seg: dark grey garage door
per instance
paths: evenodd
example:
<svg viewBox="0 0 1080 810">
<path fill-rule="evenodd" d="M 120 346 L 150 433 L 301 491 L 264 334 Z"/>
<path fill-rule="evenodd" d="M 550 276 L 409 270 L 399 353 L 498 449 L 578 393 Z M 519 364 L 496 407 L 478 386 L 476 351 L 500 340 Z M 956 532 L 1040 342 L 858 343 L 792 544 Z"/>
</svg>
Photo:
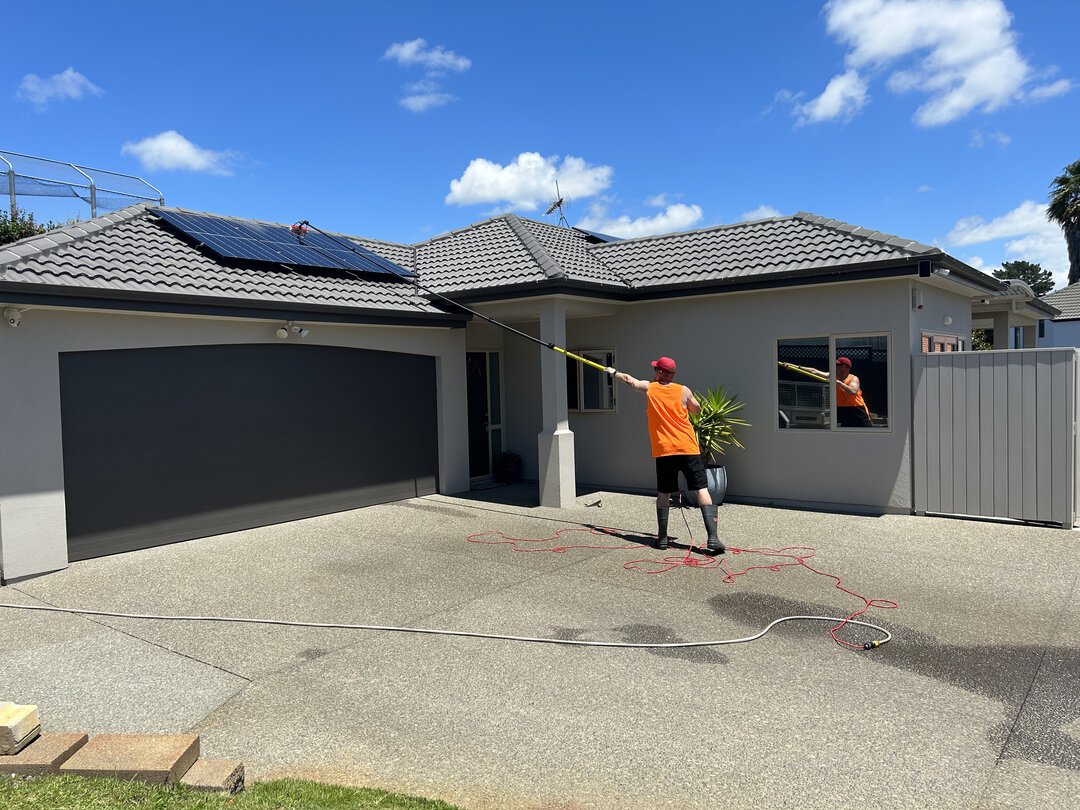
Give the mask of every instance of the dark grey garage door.
<svg viewBox="0 0 1080 810">
<path fill-rule="evenodd" d="M 434 358 L 396 353 L 296 344 L 262 344 L 65 353 L 59 357 L 69 559 L 76 560 L 354 508 L 435 492 L 438 460 Z"/>
</svg>

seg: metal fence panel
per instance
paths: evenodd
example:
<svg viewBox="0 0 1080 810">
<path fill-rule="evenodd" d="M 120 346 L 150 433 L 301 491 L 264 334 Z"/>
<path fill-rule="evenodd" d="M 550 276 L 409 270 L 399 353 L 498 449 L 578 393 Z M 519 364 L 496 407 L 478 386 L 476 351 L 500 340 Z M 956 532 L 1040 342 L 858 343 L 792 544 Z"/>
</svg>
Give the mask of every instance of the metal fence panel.
<svg viewBox="0 0 1080 810">
<path fill-rule="evenodd" d="M 1080 448 L 1076 427 L 1080 388 L 1077 350 L 1070 348 L 920 354 L 912 358 L 913 408 L 912 430 L 913 502 L 915 512 L 1011 518 L 1073 527 L 1080 487 L 1076 469 Z"/>
</svg>

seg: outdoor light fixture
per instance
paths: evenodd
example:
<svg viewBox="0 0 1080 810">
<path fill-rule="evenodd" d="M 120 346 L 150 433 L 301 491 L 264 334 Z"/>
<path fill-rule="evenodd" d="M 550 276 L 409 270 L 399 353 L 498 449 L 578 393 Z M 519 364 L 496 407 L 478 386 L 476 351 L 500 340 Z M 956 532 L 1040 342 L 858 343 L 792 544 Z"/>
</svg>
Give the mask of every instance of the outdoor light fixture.
<svg viewBox="0 0 1080 810">
<path fill-rule="evenodd" d="M 275 332 L 276 336 L 281 339 L 286 339 L 293 335 L 297 335 L 302 339 L 307 337 L 310 333 L 308 329 L 290 321 L 279 327 Z"/>
<path fill-rule="evenodd" d="M 3 316 L 8 325 L 13 328 L 18 327 L 21 323 L 22 310 L 12 307 L 8 307 L 3 309 Z"/>
</svg>

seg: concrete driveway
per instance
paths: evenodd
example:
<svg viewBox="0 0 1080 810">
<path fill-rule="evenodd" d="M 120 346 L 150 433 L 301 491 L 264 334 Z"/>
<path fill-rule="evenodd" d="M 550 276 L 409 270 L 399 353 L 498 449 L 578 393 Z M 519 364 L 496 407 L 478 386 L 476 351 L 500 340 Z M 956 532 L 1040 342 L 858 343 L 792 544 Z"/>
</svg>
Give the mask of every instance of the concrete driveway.
<svg viewBox="0 0 1080 810">
<path fill-rule="evenodd" d="M 890 628 L 895 641 L 873 652 L 851 651 L 831 641 L 826 622 L 786 623 L 751 644 L 678 650 L 606 649 L 385 632 L 103 618 L 0 609 L 0 699 L 38 704 L 45 731 L 200 732 L 205 756 L 242 759 L 254 780 L 291 775 L 425 794 L 470 808 L 975 807 L 1076 807 L 1080 801 L 1080 547 L 1075 531 L 905 516 L 865 517 L 727 505 L 720 510 L 722 536 L 734 548 L 813 546 L 815 566 L 867 597 L 896 600 L 899 610 L 871 610 L 867 620 Z M 568 511 L 535 507 L 535 486 L 520 485 L 455 497 L 433 496 L 76 564 L 61 572 L 1 588 L 0 601 L 153 614 L 220 615 L 465 630 L 514 635 L 620 641 L 686 641 L 744 637 L 786 614 L 846 616 L 862 604 L 806 569 L 758 570 L 725 583 L 723 568 L 679 567 L 655 575 L 623 568 L 627 560 L 664 557 L 633 540 L 655 528 L 652 499 L 629 494 L 589 493 Z M 607 545 L 619 548 L 515 553 L 511 545 L 466 542 L 469 534 L 494 529 L 516 537 L 541 537 L 591 524 L 617 528 L 630 540 L 564 533 L 557 545 Z M 730 571 L 771 560 L 754 554 L 727 554 Z M 672 511 L 672 533 L 688 539 L 682 512 Z M 700 516 L 687 510 L 690 531 L 701 538 Z M 848 637 L 861 641 L 873 635 L 857 628 Z"/>
</svg>

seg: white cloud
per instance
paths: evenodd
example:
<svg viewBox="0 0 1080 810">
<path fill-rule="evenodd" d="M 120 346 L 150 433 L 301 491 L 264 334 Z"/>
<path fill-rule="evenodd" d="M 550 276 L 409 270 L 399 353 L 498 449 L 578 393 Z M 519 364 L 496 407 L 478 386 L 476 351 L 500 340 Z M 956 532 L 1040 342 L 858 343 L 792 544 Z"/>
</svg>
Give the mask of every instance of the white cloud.
<svg viewBox="0 0 1080 810">
<path fill-rule="evenodd" d="M 394 43 L 385 51 L 383 58 L 395 60 L 400 65 L 405 67 L 420 65 L 432 70 L 449 70 L 457 72 L 463 72 L 471 67 L 471 60 L 452 51 L 446 50 L 441 45 L 428 49 L 426 39 L 418 38 L 406 42 Z"/>
<path fill-rule="evenodd" d="M 1029 96 L 1032 100 L 1039 101 L 1055 97 L 1061 95 L 1070 91 L 1074 85 L 1069 79 L 1061 79 L 1050 84 L 1037 87 L 1030 92 Z"/>
<path fill-rule="evenodd" d="M 645 199 L 645 204 L 654 207 L 664 207 L 667 203 L 667 193 L 659 193 Z"/>
<path fill-rule="evenodd" d="M 236 153 L 229 151 L 215 151 L 199 147 L 174 130 L 169 130 L 139 141 L 128 141 L 122 147 L 122 154 L 135 156 L 145 170 L 185 170 L 227 176 L 233 173 L 228 167 L 228 163 L 236 158 Z"/>
<path fill-rule="evenodd" d="M 832 78 L 821 95 L 804 104 L 796 104 L 795 111 L 800 125 L 839 118 L 849 120 L 868 103 L 867 82 L 854 70 L 850 70 L 845 73 Z"/>
<path fill-rule="evenodd" d="M 456 100 L 456 96 L 447 93 L 437 92 L 429 92 L 425 93 L 404 96 L 399 100 L 399 104 L 409 110 L 415 112 L 422 112 L 432 108 L 444 106 L 452 101 Z"/>
<path fill-rule="evenodd" d="M 1012 142 L 1012 138 L 1005 133 L 998 130 L 984 132 L 980 130 L 976 130 L 972 135 L 970 145 L 975 148 L 980 148 L 988 144 L 992 143 L 1002 147 L 1009 146 Z"/>
<path fill-rule="evenodd" d="M 680 204 L 668 205 L 665 210 L 651 217 L 640 217 L 633 219 L 626 215 L 615 217 L 608 216 L 605 207 L 601 205 L 594 205 L 587 216 L 578 222 L 576 226 L 585 229 L 623 238 L 634 238 L 685 230 L 690 228 L 702 218 L 702 208 L 697 205 Z"/>
<path fill-rule="evenodd" d="M 445 106 L 458 98 L 454 95 L 445 91 L 436 79 L 444 75 L 446 71 L 462 72 L 470 68 L 471 60 L 439 46 L 428 48 L 426 40 L 419 38 L 410 41 L 392 44 L 384 53 L 383 58 L 395 60 L 401 67 L 423 66 L 428 70 L 425 79 L 405 85 L 405 94 L 399 100 L 399 104 L 412 112 L 421 113 L 430 109 Z"/>
<path fill-rule="evenodd" d="M 933 187 L 927 184 L 923 184 L 918 186 L 916 190 L 917 193 L 927 193 L 933 191 Z"/>
<path fill-rule="evenodd" d="M 566 156 L 559 165 L 559 156 L 544 157 L 535 152 L 523 152 L 505 167 L 480 157 L 471 161 L 461 177 L 450 182 L 450 191 L 445 200 L 446 204 L 467 205 L 483 203 L 505 203 L 524 210 L 533 210 L 550 201 L 555 192 L 557 179 L 560 192 L 567 198 L 581 198 L 595 195 L 610 186 L 613 170 L 610 166 L 590 166 L 580 157 Z"/>
<path fill-rule="evenodd" d="M 1032 201 L 1025 201 L 1016 208 L 987 222 L 980 216 L 967 217 L 958 221 L 948 235 L 947 240 L 950 245 L 963 246 L 999 241 L 1004 241 L 1003 250 L 1007 260 L 1024 260 L 1033 262 L 1052 272 L 1057 285 L 1067 284 L 1068 266 L 1067 247 L 1061 228 L 1046 218 L 1046 206 Z"/>
<path fill-rule="evenodd" d="M 781 213 L 775 208 L 765 203 L 750 211 L 743 213 L 736 222 L 748 222 L 781 216 Z"/>
<path fill-rule="evenodd" d="M 833 77 L 822 96 L 794 109 L 801 124 L 853 116 L 867 101 L 864 73 L 874 74 L 892 69 L 885 84 L 893 93 L 922 92 L 931 96 L 915 113 L 915 123 L 925 127 L 944 125 L 977 110 L 988 113 L 1020 100 L 1040 101 L 1066 92 L 1073 86 L 1068 79 L 1037 86 L 1033 70 L 1016 48 L 1016 35 L 1011 29 L 1012 17 L 1001 0 L 829 0 L 824 9 L 827 32 L 849 48 L 845 57 L 846 73 Z"/>
<path fill-rule="evenodd" d="M 82 74 L 69 67 L 64 71 L 45 79 L 31 73 L 23 77 L 16 94 L 17 99 L 31 103 L 39 111 L 44 111 L 51 100 L 76 100 L 88 95 L 101 96 L 105 91 L 93 83 Z"/>
</svg>

